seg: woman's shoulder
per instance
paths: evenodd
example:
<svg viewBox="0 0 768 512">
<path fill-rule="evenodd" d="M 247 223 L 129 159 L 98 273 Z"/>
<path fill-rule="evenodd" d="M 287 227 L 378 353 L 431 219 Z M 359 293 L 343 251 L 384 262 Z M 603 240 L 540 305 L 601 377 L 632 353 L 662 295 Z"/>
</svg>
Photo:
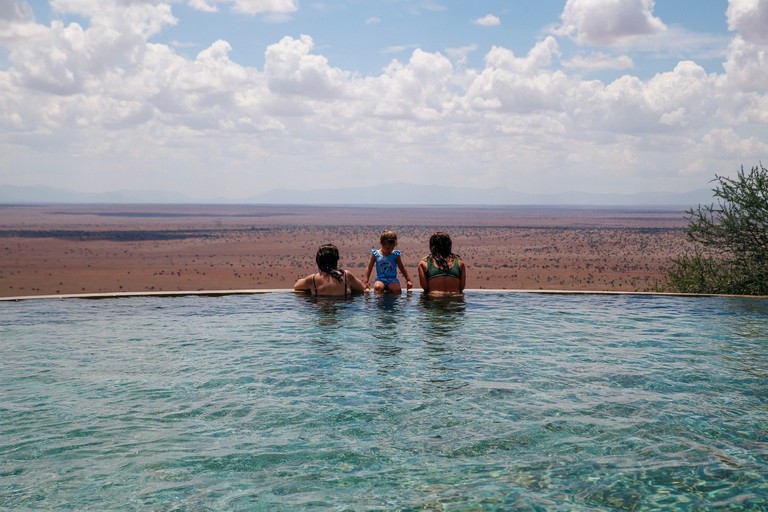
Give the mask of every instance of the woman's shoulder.
<svg viewBox="0 0 768 512">
<path fill-rule="evenodd" d="M 294 285 L 294 290 L 299 291 L 309 291 L 311 288 L 313 279 L 316 274 L 312 274 L 305 277 L 298 279 Z"/>
</svg>

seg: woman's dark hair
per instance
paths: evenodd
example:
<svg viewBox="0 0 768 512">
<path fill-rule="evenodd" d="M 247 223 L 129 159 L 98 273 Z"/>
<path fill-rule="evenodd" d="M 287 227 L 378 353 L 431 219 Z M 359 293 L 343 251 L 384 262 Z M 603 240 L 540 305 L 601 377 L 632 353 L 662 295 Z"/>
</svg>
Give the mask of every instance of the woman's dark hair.
<svg viewBox="0 0 768 512">
<path fill-rule="evenodd" d="M 339 281 L 342 281 L 343 273 L 338 269 L 339 251 L 333 244 L 324 244 L 318 250 L 316 256 L 316 262 L 320 271 L 330 274 L 334 278 Z"/>
<path fill-rule="evenodd" d="M 452 252 L 452 242 L 450 236 L 444 232 L 436 232 L 431 236 L 429 241 L 430 253 L 432 257 L 440 268 L 447 270 L 450 268 L 447 261 L 448 257 L 455 256 Z"/>
</svg>

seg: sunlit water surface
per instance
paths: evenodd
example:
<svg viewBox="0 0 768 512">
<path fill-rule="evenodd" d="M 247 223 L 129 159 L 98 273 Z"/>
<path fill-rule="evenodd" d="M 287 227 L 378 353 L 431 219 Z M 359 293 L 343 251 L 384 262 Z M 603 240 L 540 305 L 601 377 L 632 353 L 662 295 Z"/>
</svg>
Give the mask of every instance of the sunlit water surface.
<svg viewBox="0 0 768 512">
<path fill-rule="evenodd" d="M 288 293 L 218 297 L 138 298 L 0 303 L 0 508 L 9 509 L 136 510 L 499 510 L 676 510 L 716 509 L 765 510 L 768 505 L 768 301 L 758 299 L 472 293 L 462 300 L 427 301 L 418 294 L 398 298 L 366 296 L 346 301 L 318 301 Z"/>
</svg>

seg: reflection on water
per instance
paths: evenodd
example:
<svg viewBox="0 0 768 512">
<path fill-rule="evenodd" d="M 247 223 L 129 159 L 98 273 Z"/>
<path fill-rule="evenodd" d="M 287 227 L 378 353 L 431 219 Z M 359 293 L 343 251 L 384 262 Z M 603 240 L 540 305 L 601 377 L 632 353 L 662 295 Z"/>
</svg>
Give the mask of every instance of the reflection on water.
<svg viewBox="0 0 768 512">
<path fill-rule="evenodd" d="M 427 392 L 456 390 L 469 385 L 463 377 L 458 355 L 463 349 L 464 342 L 463 338 L 466 304 L 464 295 L 452 295 L 434 296 L 422 294 L 419 299 L 419 320 L 422 324 L 424 345 L 429 362 L 427 369 L 425 388 Z"/>
<path fill-rule="evenodd" d="M 371 326 L 373 330 L 373 335 L 380 339 L 391 339 L 397 336 L 399 313 L 404 301 L 409 300 L 401 296 L 397 296 L 390 293 L 384 293 L 382 294 L 376 294 L 366 295 L 365 299 L 369 305 L 373 306 L 371 314 Z"/>
<path fill-rule="evenodd" d="M 736 333 L 741 337 L 762 340 L 768 340 L 768 334 L 765 330 L 765 319 L 768 319 L 768 301 L 761 300 L 741 299 L 733 299 L 723 314 L 724 320 L 732 329 Z M 744 313 L 749 313 L 746 317 Z"/>
<path fill-rule="evenodd" d="M 339 313 L 345 309 L 354 299 L 354 297 L 321 296 L 305 295 L 297 295 L 304 299 L 308 303 L 314 306 L 307 309 L 315 314 L 319 326 L 329 327 L 336 326 L 340 323 Z"/>
<path fill-rule="evenodd" d="M 462 324 L 466 307 L 466 300 L 464 295 L 452 295 L 434 296 L 426 294 L 422 294 L 419 299 L 419 309 L 425 325 L 426 332 L 430 334 L 426 343 L 432 343 L 441 338 L 449 338 L 455 335 L 456 329 L 460 328 Z"/>
<path fill-rule="evenodd" d="M 371 359 L 381 376 L 394 375 L 403 363 L 399 358 L 405 347 L 403 339 L 407 333 L 402 332 L 410 328 L 406 323 L 402 322 L 403 308 L 411 307 L 411 293 L 396 295 L 389 293 L 371 294 L 365 297 L 366 307 L 371 311 L 369 320 L 370 332 L 375 344 L 371 347 Z M 382 386 L 389 388 L 392 384 L 385 381 Z"/>
<path fill-rule="evenodd" d="M 760 363 L 768 358 L 768 331 L 765 327 L 768 323 L 768 301 L 762 301 L 746 299 L 734 299 L 727 309 L 720 314 L 724 325 L 728 327 L 732 335 L 727 337 L 723 342 L 723 358 L 728 366 L 743 373 L 745 379 L 756 379 L 768 383 L 768 368 Z M 768 396 L 768 384 L 763 388 L 764 395 Z M 746 316 L 744 312 L 750 312 Z"/>
</svg>

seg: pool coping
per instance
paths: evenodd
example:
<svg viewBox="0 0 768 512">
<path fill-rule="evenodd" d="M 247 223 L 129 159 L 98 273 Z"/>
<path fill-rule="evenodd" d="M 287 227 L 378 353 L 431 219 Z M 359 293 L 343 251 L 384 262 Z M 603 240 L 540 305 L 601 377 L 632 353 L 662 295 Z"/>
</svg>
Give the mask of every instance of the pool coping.
<svg viewBox="0 0 768 512">
<path fill-rule="evenodd" d="M 139 297 L 162 297 L 207 296 L 212 297 L 234 295 L 249 295 L 275 293 L 294 293 L 301 294 L 305 292 L 297 292 L 292 289 L 239 289 L 237 290 L 202 290 L 168 291 L 122 292 L 89 293 L 71 294 L 39 295 L 0 297 L 0 302 L 8 302 L 36 300 L 91 299 L 89 300 Z M 678 297 L 720 297 L 762 299 L 768 299 L 768 296 L 716 294 L 707 294 L 667 292 L 616 291 L 582 290 L 535 289 L 467 289 L 464 293 L 496 293 L 529 294 L 572 295 L 661 296 Z M 367 293 L 373 293 L 370 289 Z M 415 291 L 421 293 L 420 289 Z"/>
</svg>

